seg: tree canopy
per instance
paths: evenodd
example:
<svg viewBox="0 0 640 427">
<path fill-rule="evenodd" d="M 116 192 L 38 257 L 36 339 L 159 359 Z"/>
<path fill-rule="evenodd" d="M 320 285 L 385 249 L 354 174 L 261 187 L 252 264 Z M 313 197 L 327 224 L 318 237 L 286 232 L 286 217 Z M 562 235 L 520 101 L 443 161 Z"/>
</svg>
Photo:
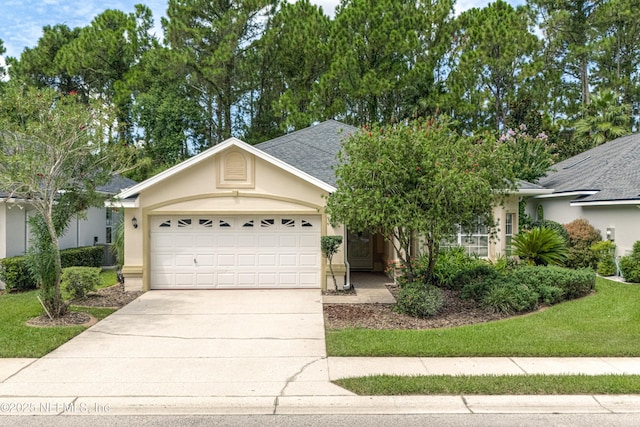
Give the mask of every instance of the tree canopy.
<svg viewBox="0 0 640 427">
<path fill-rule="evenodd" d="M 65 309 L 60 292 L 61 268 L 58 239 L 73 216 L 93 205 L 98 205 L 104 202 L 97 194 L 96 188 L 111 179 L 114 173 L 127 167 L 127 151 L 108 143 L 107 127 L 107 112 L 99 108 L 92 108 L 83 102 L 74 94 L 61 94 L 52 89 L 25 88 L 19 84 L 11 84 L 0 99 L 0 187 L 6 193 L 4 199 L 28 200 L 37 213 L 35 230 L 43 232 L 37 237 L 37 247 L 41 249 L 40 260 L 50 257 L 53 265 L 46 268 L 38 278 L 49 312 L 55 315 L 63 314 Z"/>
<path fill-rule="evenodd" d="M 404 264 L 412 275 L 411 258 L 417 255 L 412 250 L 412 242 L 419 237 L 430 259 L 429 278 L 436 261 L 441 241 L 457 233 L 460 227 L 470 229 L 480 224 L 493 225 L 492 209 L 515 183 L 502 144 L 489 134 L 467 135 L 458 133 L 454 128 L 454 123 L 445 117 L 401 123 L 386 127 L 375 126 L 363 127 L 346 141 L 339 157 L 341 162 L 336 170 L 337 190 L 328 197 L 327 212 L 332 222 L 343 223 L 350 230 L 356 232 L 367 231 L 380 234 L 393 243 Z"/>
<path fill-rule="evenodd" d="M 112 140 L 135 146 L 138 168 L 135 179 L 143 179 L 231 136 L 255 144 L 330 118 L 353 125 L 386 124 L 444 113 L 455 119 L 455 128 L 462 133 L 492 132 L 499 136 L 524 124 L 533 136 L 544 132 L 555 147 L 560 160 L 617 135 L 637 131 L 640 120 L 640 33 L 633 0 L 527 0 L 517 7 L 501 0 L 454 15 L 454 0 L 341 0 L 332 19 L 312 1 L 254 0 L 213 1 L 193 0 L 170 0 L 162 23 L 163 37 L 152 36 L 153 18 L 149 9 L 139 4 L 133 13 L 105 9 L 86 27 L 70 28 L 62 22 L 47 24 L 37 45 L 24 50 L 19 58 L 7 58 L 9 77 L 43 88 L 48 87 L 64 93 L 77 92 L 84 102 L 98 99 L 115 111 Z"/>
</svg>

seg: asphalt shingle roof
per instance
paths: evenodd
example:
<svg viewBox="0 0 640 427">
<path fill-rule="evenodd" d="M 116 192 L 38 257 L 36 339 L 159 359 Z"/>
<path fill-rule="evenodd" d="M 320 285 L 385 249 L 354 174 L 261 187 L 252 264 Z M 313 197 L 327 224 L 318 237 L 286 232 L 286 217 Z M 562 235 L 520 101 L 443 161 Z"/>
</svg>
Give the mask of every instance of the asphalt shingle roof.
<svg viewBox="0 0 640 427">
<path fill-rule="evenodd" d="M 618 201 L 627 200 L 640 200 L 640 133 L 618 138 L 554 165 L 553 169 L 544 177 L 539 180 L 538 184 L 554 190 L 554 194 L 567 192 L 596 191 L 597 193 L 580 198 L 580 202 Z"/>
<path fill-rule="evenodd" d="M 357 128 L 334 120 L 329 120 L 310 127 L 255 145 L 255 147 L 328 184 L 335 186 L 336 182 L 334 168 L 338 163 L 336 156 L 341 148 L 343 140 L 347 138 L 357 130 Z"/>
</svg>

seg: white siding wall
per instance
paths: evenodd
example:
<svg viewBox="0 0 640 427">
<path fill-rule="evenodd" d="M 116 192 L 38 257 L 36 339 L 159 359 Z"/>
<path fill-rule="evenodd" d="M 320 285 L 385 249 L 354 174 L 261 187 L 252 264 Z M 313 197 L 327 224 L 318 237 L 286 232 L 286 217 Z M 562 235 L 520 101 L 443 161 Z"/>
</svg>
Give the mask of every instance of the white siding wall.
<svg viewBox="0 0 640 427">
<path fill-rule="evenodd" d="M 20 209 L 18 205 L 12 205 L 11 209 L 7 208 L 6 213 L 6 257 L 10 257 L 24 254 L 27 248 L 25 220 L 28 211 L 24 208 Z"/>
<path fill-rule="evenodd" d="M 607 238 L 606 234 L 607 228 L 613 228 L 615 234 L 616 254 L 620 256 L 624 255 L 631 251 L 633 244 L 640 239 L 640 209 L 634 205 L 602 206 L 587 207 L 577 206 L 570 206 L 570 201 L 576 197 L 569 197 L 565 198 L 530 199 L 527 204 L 527 213 L 535 219 L 538 204 L 543 207 L 544 218 L 558 222 L 562 224 L 566 224 L 578 218 L 583 218 L 588 220 L 590 224 L 600 231 L 603 239 Z"/>
<path fill-rule="evenodd" d="M 60 240 L 60 246 L 62 249 L 75 247 L 90 246 L 94 244 L 94 236 L 98 236 L 98 243 L 105 243 L 106 233 L 106 214 L 104 208 L 91 208 L 87 211 L 86 218 L 80 219 L 74 217 L 71 221 L 68 228 Z"/>
</svg>

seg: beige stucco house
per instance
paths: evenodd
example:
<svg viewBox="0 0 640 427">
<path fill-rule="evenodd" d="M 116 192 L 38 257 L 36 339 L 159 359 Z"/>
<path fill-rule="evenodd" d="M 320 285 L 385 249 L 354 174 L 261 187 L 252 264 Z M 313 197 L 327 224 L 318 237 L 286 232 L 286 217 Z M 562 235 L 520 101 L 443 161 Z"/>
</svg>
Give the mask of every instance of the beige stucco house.
<svg viewBox="0 0 640 427">
<path fill-rule="evenodd" d="M 118 199 L 124 208 L 125 238 L 125 263 L 123 270 L 127 289 L 258 288 L 325 288 L 331 280 L 329 268 L 320 251 L 320 237 L 324 235 L 343 235 L 346 243 L 333 258 L 333 269 L 342 284 L 348 279 L 348 270 L 382 271 L 387 263 L 396 258 L 391 245 L 378 236 L 348 233 L 343 226 L 332 227 L 324 210 L 326 199 L 336 189 L 333 168 L 342 140 L 357 129 L 339 122 L 332 120 L 253 146 L 232 138 L 120 193 Z M 499 224 L 498 240 L 490 241 L 486 230 L 474 234 L 461 236 L 461 244 L 485 257 L 493 258 L 504 253 L 509 236 L 517 230 L 518 194 L 514 194 L 495 211 Z M 519 190 L 528 194 L 540 192 L 540 187 L 532 186 Z"/>
</svg>

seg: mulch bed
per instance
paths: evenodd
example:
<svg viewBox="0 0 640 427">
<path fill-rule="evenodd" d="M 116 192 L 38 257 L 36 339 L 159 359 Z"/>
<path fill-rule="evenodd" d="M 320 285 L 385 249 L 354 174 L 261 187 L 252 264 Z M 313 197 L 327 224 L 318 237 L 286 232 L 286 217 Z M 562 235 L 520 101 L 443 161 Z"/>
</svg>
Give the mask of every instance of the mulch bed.
<svg viewBox="0 0 640 427">
<path fill-rule="evenodd" d="M 119 284 L 109 287 L 100 289 L 87 295 L 83 298 L 72 300 L 70 305 L 84 307 L 98 307 L 118 309 L 132 301 L 144 292 L 125 292 L 123 284 Z M 33 319 L 28 320 L 27 324 L 31 326 L 43 327 L 64 326 L 90 326 L 98 321 L 94 317 L 87 313 L 79 311 L 69 311 L 65 315 L 59 318 L 51 319 L 45 314 Z"/>
<path fill-rule="evenodd" d="M 118 284 L 110 287 L 100 289 L 95 292 L 90 292 L 86 297 L 79 299 L 75 299 L 70 303 L 75 306 L 92 307 L 120 308 L 137 298 L 143 293 L 142 291 L 132 292 L 126 292 L 123 284 Z"/>
<path fill-rule="evenodd" d="M 325 326 L 329 329 L 354 328 L 363 328 L 380 330 L 389 329 L 430 329 L 451 327 L 485 322 L 503 318 L 507 316 L 486 311 L 479 307 L 472 301 L 460 299 L 459 292 L 447 290 L 443 290 L 444 294 L 444 304 L 440 313 L 435 317 L 422 319 L 413 317 L 393 311 L 393 304 L 324 304 L 324 310 Z M 399 289 L 395 284 L 386 286 L 395 297 Z"/>
<path fill-rule="evenodd" d="M 64 316 L 57 318 L 51 319 L 45 314 L 35 318 L 31 319 L 26 322 L 28 326 L 45 327 L 74 326 L 87 326 L 95 323 L 96 319 L 87 313 L 72 311 L 68 311 Z"/>
</svg>

